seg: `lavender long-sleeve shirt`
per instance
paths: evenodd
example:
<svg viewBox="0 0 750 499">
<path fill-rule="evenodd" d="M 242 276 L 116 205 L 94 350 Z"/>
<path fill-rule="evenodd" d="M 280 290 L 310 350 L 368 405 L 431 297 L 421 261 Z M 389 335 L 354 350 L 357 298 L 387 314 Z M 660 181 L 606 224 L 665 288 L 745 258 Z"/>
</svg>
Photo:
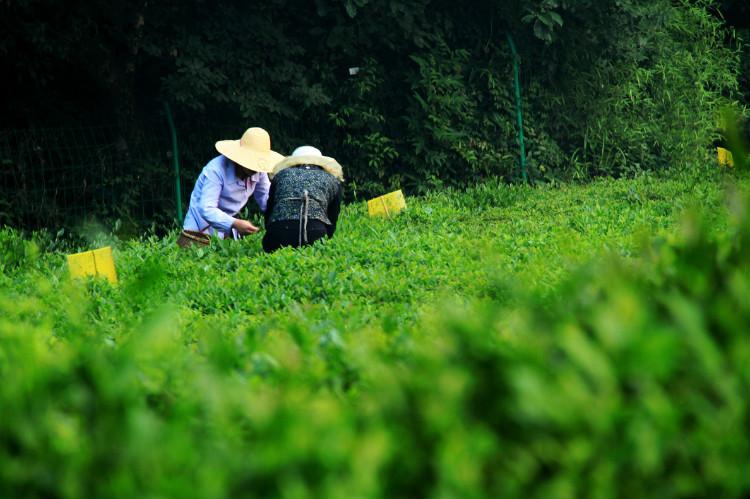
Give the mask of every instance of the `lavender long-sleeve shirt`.
<svg viewBox="0 0 750 499">
<path fill-rule="evenodd" d="M 232 232 L 232 225 L 236 219 L 234 217 L 247 202 L 252 194 L 261 211 L 265 213 L 270 186 L 270 182 L 266 173 L 258 172 L 244 180 L 239 179 L 236 175 L 233 163 L 221 154 L 209 162 L 203 169 L 196 183 L 191 195 L 190 204 L 183 225 L 183 229 L 211 233 L 217 231 L 226 236 Z"/>
</svg>

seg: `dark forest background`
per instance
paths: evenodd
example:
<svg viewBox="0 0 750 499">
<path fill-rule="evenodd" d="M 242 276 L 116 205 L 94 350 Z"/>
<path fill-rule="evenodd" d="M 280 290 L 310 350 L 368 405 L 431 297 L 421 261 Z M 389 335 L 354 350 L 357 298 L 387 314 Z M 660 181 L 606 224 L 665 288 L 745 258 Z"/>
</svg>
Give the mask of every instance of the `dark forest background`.
<svg viewBox="0 0 750 499">
<path fill-rule="evenodd" d="M 165 104 L 169 104 L 176 125 L 185 201 L 196 173 L 214 154 L 213 141 L 239 137 L 248 126 L 262 126 L 271 133 L 274 148 L 285 155 L 300 144 L 313 144 L 345 165 L 348 198 L 357 199 L 399 188 L 418 193 L 445 186 L 464 186 L 492 176 L 519 181 L 519 148 L 513 80 L 513 58 L 507 35 L 514 39 L 520 64 L 527 167 L 531 181 L 583 180 L 602 175 L 617 176 L 711 161 L 721 109 L 729 104 L 739 110 L 749 101 L 750 59 L 745 41 L 750 38 L 750 8 L 745 1 L 671 0 L 556 0 L 449 2 L 442 0 L 329 0 L 202 1 L 9 0 L 0 2 L 0 54 L 4 75 L 0 191 L 0 222 L 41 225 L 83 200 L 101 214 L 155 219 L 154 213 L 174 210 L 171 147 Z M 54 178 L 85 178 L 91 197 L 68 185 L 66 197 L 52 187 Z M 33 202 L 41 196 L 52 201 L 41 211 Z"/>
</svg>

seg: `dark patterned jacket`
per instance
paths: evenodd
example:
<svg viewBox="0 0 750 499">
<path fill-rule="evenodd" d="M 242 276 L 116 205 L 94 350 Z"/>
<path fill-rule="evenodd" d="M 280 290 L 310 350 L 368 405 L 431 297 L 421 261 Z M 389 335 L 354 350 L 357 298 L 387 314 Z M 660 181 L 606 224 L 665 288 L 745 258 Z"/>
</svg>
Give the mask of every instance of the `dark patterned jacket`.
<svg viewBox="0 0 750 499">
<path fill-rule="evenodd" d="M 272 223 L 284 220 L 299 220 L 306 212 L 308 219 L 313 219 L 321 221 L 330 227 L 329 235 L 333 235 L 339 215 L 342 193 L 341 182 L 336 178 L 319 167 L 312 165 L 300 165 L 286 168 L 272 178 L 265 216 L 266 229 Z M 307 206 L 304 205 L 305 191 L 307 192 Z"/>
</svg>

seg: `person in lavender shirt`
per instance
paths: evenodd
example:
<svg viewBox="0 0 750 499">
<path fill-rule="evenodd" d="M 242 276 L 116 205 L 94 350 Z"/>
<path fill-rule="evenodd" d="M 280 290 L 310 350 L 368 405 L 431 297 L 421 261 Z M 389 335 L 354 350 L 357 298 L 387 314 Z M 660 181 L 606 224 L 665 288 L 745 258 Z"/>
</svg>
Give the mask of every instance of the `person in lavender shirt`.
<svg viewBox="0 0 750 499">
<path fill-rule="evenodd" d="M 196 243 L 207 244 L 211 234 L 224 239 L 228 237 L 237 239 L 244 235 L 256 233 L 260 229 L 248 221 L 235 217 L 252 195 L 261 211 L 265 213 L 270 186 L 270 182 L 267 174 L 284 156 L 271 150 L 269 134 L 262 128 L 254 127 L 248 129 L 239 140 L 224 140 L 217 142 L 215 146 L 220 155 L 210 161 L 203 169 L 197 180 L 191 195 L 189 207 L 183 225 L 183 230 L 178 240 L 178 245 L 186 247 Z"/>
</svg>

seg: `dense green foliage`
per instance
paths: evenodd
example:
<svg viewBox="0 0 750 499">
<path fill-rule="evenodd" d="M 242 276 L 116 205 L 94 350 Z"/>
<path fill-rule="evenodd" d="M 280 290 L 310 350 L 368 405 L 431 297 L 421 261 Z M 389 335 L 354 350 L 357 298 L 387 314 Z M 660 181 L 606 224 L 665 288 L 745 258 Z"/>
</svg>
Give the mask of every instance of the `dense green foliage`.
<svg viewBox="0 0 750 499">
<path fill-rule="evenodd" d="M 742 102 L 746 107 L 750 102 L 750 64 L 750 34 L 750 5 L 746 2 L 738 0 L 725 0 L 719 3 L 719 8 L 729 24 L 735 32 L 734 40 L 737 44 L 741 52 L 741 68 L 739 81 L 742 92 Z"/>
<path fill-rule="evenodd" d="M 748 101 L 737 85 L 748 82 L 748 46 L 721 19 L 748 12 L 738 0 L 560 0 L 449 2 L 444 0 L 188 1 L 20 0 L 0 3 L 0 53 L 10 89 L 0 116 L 0 128 L 55 126 L 63 129 L 0 132 L 0 497 L 389 497 L 747 497 L 750 493 L 750 401 L 750 300 L 750 182 L 742 174 L 749 163 L 733 113 L 726 112 L 726 139 L 738 163 L 732 174 L 707 167 L 722 107 L 741 115 Z M 135 212 L 163 202 L 173 187 L 163 124 L 164 101 L 175 109 L 187 191 L 200 167 L 214 154 L 213 143 L 257 124 L 271 131 L 274 148 L 285 154 L 301 143 L 313 143 L 345 165 L 350 204 L 343 209 L 336 238 L 305 249 L 263 254 L 258 236 L 180 251 L 174 234 L 126 239 Z M 101 219 L 121 218 L 105 231 L 21 233 L 2 224 L 21 226 L 33 215 L 51 224 L 71 199 Z M 65 253 L 113 244 L 120 284 L 69 279 Z M 508 34 L 519 49 L 528 166 L 534 186 L 517 186 L 519 145 Z M 369 219 L 361 199 L 397 187 L 423 195 L 393 220 Z M 70 125 L 110 124 L 81 133 Z M 82 194 L 67 178 L 89 186 Z M 586 185 L 565 183 L 600 178 Z"/>
<path fill-rule="evenodd" d="M 354 189 L 347 195 L 381 193 L 385 187 L 403 187 L 419 193 L 441 185 L 464 185 L 484 176 L 518 179 L 518 147 L 511 56 L 506 35 L 511 33 L 519 50 L 528 161 L 533 179 L 566 178 L 582 179 L 597 175 L 620 175 L 705 160 L 716 128 L 719 106 L 738 100 L 739 49 L 717 11 L 718 2 L 679 0 L 554 0 L 473 2 L 470 10 L 463 3 L 440 0 L 265 1 L 118 2 L 117 9 L 104 0 L 67 2 L 3 2 L 0 52 L 10 57 L 16 91 L 5 115 L 9 127 L 26 120 L 33 124 L 68 124 L 84 116 L 124 125 L 122 139 L 132 150 L 162 112 L 162 100 L 172 102 L 186 158 L 186 184 L 211 156 L 213 140 L 238 136 L 248 125 L 262 125 L 272 133 L 275 147 L 286 154 L 301 143 L 313 143 L 345 165 Z M 73 97 L 81 87 L 86 89 L 83 102 Z M 348 68 L 360 68 L 352 77 Z"/>
<path fill-rule="evenodd" d="M 664 178 L 642 175 L 633 180 L 602 180 L 587 186 L 511 187 L 486 183 L 464 192 L 450 191 L 411 201 L 407 212 L 391 221 L 366 219 L 362 205 L 346 206 L 336 238 L 305 250 L 262 254 L 257 237 L 238 243 L 216 242 L 209 248 L 177 251 L 173 238 L 123 242 L 113 240 L 121 285 L 68 280 L 58 240 L 42 233 L 29 241 L 6 229 L 0 232 L 0 409 L 0 496 L 7 497 L 615 497 L 742 497 L 748 490 L 750 353 L 745 324 L 750 320 L 750 220 L 747 183 L 703 171 Z M 701 216 L 680 216 L 689 206 L 702 206 Z"/>
</svg>

